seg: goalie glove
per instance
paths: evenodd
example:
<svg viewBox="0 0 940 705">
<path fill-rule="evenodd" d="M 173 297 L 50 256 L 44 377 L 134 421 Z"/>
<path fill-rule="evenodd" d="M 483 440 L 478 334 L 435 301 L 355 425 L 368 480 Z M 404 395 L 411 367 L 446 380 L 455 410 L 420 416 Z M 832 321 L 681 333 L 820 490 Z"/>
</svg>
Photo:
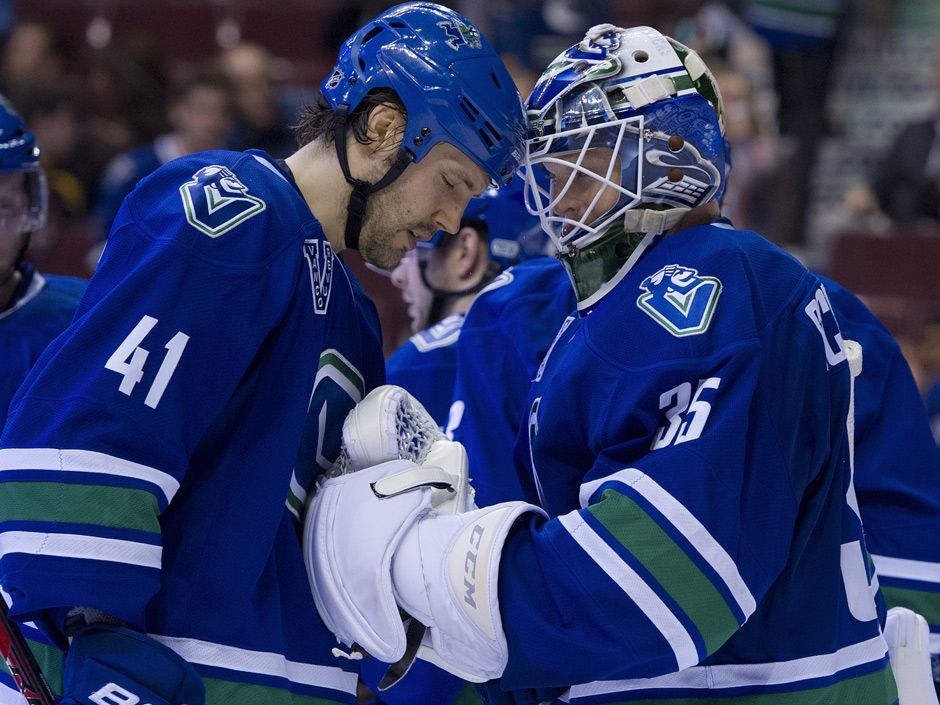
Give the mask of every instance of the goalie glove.
<svg viewBox="0 0 940 705">
<path fill-rule="evenodd" d="M 421 404 L 402 387 L 386 385 L 374 390 L 352 409 L 344 422 L 340 455 L 326 479 L 352 473 L 393 460 L 406 460 L 435 466 L 448 473 L 449 477 L 439 479 L 438 485 L 449 484 L 449 491 L 433 493 L 430 504 L 436 511 L 443 513 L 458 513 L 473 508 L 473 490 L 468 481 L 466 455 L 462 445 L 449 441 Z M 426 628 L 415 620 L 408 620 L 405 629 L 406 650 L 403 656 L 391 665 L 380 686 L 380 690 L 390 687 L 408 671 L 425 634 Z M 323 577 L 316 575 L 308 561 L 308 574 L 315 598 L 324 592 L 316 586 Z M 312 533 L 307 529 L 309 522 L 305 527 L 305 556 L 311 555 Z M 389 487 L 389 491 L 394 493 L 401 489 Z"/>
<path fill-rule="evenodd" d="M 401 459 L 326 480 L 310 503 L 304 530 L 305 558 L 317 609 L 328 628 L 346 645 L 357 643 L 382 661 L 395 662 L 405 654 L 407 643 L 398 605 L 428 628 L 417 655 L 471 682 L 482 682 L 500 676 L 509 657 L 498 606 L 498 572 L 503 543 L 516 519 L 529 512 L 545 514 L 535 506 L 517 501 L 457 514 L 439 512 L 442 507 L 451 512 L 459 487 L 452 483 L 453 474 L 430 463 L 447 461 L 459 443 L 437 441 L 422 466 Z"/>
</svg>

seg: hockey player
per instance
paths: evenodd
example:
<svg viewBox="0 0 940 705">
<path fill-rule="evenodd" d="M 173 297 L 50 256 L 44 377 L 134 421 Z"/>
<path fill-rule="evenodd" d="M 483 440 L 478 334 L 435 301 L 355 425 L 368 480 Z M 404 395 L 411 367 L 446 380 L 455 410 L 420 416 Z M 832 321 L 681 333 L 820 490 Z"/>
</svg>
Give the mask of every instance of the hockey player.
<svg viewBox="0 0 940 705">
<path fill-rule="evenodd" d="M 404 652 L 407 642 L 397 607 L 429 627 L 418 654 L 470 679 L 485 682 L 491 702 L 539 703 L 554 695 L 573 703 L 816 703 L 851 702 L 890 705 L 898 699 L 879 623 L 879 593 L 870 569 L 852 479 L 851 445 L 852 377 L 860 371 L 858 351 L 844 343 L 824 287 L 817 277 L 764 239 L 717 221 L 728 165 L 718 91 L 704 63 L 689 49 L 649 28 L 622 29 L 602 24 L 551 63 L 530 97 L 527 166 L 531 200 L 572 274 L 579 314 L 564 323 L 529 392 L 528 432 L 520 434 L 517 458 L 530 503 L 511 502 L 451 516 L 428 511 L 437 500 L 434 469 L 397 460 L 327 481 L 307 514 L 319 539 L 308 554 L 309 564 L 333 578 L 315 597 L 321 614 L 339 638 L 392 661 Z M 549 189 L 539 187 L 539 171 L 551 179 Z M 343 544 L 358 533 L 357 551 Z"/>
<path fill-rule="evenodd" d="M 391 355 L 386 366 L 388 382 L 403 387 L 413 394 L 443 428 L 446 424 L 453 397 L 457 345 L 465 315 L 478 293 L 502 271 L 531 257 L 545 254 L 547 244 L 538 219 L 528 214 L 525 208 L 522 182 L 518 179 L 501 190 L 490 189 L 480 197 L 471 199 L 456 235 L 439 232 L 405 256 L 391 274 L 391 282 L 400 289 L 408 310 L 414 335 Z"/>
<path fill-rule="evenodd" d="M 307 584 L 296 525 L 307 490 L 339 452 L 341 419 L 362 395 L 385 378 L 375 310 L 334 252 L 357 246 L 366 261 L 386 268 L 437 230 L 455 231 L 470 197 L 509 180 L 522 155 L 525 127 L 520 98 L 505 68 L 477 30 L 456 12 L 430 3 L 411 3 L 386 11 L 351 36 L 321 89 L 322 100 L 301 118 L 301 148 L 281 164 L 260 151 L 200 153 L 169 163 L 141 182 L 121 206 L 99 267 L 71 327 L 51 345 L 18 392 L 0 442 L 0 479 L 5 517 L 0 534 L 0 582 L 12 598 L 11 615 L 34 622 L 67 652 L 60 682 L 53 683 L 65 703 L 183 705 L 249 703 L 355 703 L 357 664 L 332 656 L 335 641 L 319 621 Z"/>
<path fill-rule="evenodd" d="M 10 402 L 18 388 L 47 345 L 67 327 L 73 316 L 86 286 L 85 282 L 75 278 L 39 274 L 24 258 L 32 232 L 42 227 L 47 214 L 47 190 L 45 176 L 39 164 L 39 151 L 35 137 L 6 98 L 0 95 L 0 357 L 0 428 L 5 420 Z M 24 625 L 23 632 L 47 673 L 61 669 L 61 655 L 38 630 Z M 4 690 L 16 690 L 16 683 L 6 671 L 5 664 L 0 663 L 0 699 L 4 699 Z M 5 498 L 4 522 L 16 518 Z"/>
<path fill-rule="evenodd" d="M 46 217 L 47 191 L 44 173 L 39 165 L 39 151 L 35 137 L 6 98 L 0 95 L 0 350 L 4 356 L 0 378 L 0 428 L 5 420 L 10 400 L 43 350 L 70 322 L 86 285 L 83 281 L 69 277 L 42 275 L 24 260 L 31 233 L 43 226 Z"/>
</svg>

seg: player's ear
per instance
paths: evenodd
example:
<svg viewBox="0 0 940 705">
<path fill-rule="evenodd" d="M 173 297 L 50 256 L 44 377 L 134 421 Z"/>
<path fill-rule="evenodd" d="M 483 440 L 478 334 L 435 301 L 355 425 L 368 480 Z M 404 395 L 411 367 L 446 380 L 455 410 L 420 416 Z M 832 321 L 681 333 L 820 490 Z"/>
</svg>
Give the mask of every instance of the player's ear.
<svg viewBox="0 0 940 705">
<path fill-rule="evenodd" d="M 397 153 L 403 138 L 406 121 L 405 116 L 390 103 L 380 103 L 371 110 L 368 120 L 366 133 L 371 153 L 394 158 Z"/>
<path fill-rule="evenodd" d="M 464 226 L 458 231 L 457 242 L 453 250 L 456 262 L 456 273 L 463 281 L 471 279 L 475 273 L 485 271 L 486 261 L 480 262 L 488 257 L 486 245 L 477 229 L 469 226 Z"/>
</svg>

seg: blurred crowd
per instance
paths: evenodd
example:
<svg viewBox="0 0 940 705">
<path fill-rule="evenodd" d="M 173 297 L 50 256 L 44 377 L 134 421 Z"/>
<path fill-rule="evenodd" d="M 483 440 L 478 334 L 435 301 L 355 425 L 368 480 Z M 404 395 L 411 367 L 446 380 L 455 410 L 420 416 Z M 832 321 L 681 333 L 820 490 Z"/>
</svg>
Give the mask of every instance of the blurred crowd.
<svg viewBox="0 0 940 705">
<path fill-rule="evenodd" d="M 476 22 L 502 53 L 523 94 L 533 86 L 541 67 L 594 23 L 651 24 L 695 48 L 715 70 L 724 100 L 724 117 L 734 165 L 722 211 L 736 226 L 754 229 L 861 295 L 896 335 L 935 413 L 940 437 L 940 49 L 940 18 L 931 14 L 932 3 L 915 0 L 512 0 L 461 1 L 452 4 Z M 120 8 L 130 1 L 32 0 L 28 3 L 1 2 L 0 92 L 8 96 L 37 136 L 51 191 L 51 216 L 44 230 L 33 237 L 29 257 L 42 272 L 90 276 L 121 201 L 138 180 L 174 157 L 202 150 L 260 148 L 281 159 L 294 150 L 291 122 L 302 104 L 312 99 L 320 75 L 290 70 L 291 62 L 321 68 L 320 57 L 336 55 L 336 39 L 393 2 L 315 2 L 322 20 L 308 47 L 285 58 L 284 47 L 256 40 L 239 7 L 253 5 L 246 0 L 203 4 L 222 8 L 195 56 L 192 47 L 178 53 L 150 37 L 174 32 L 174 2 L 164 4 L 165 27 L 122 26 Z M 910 35 L 897 30 L 904 23 L 927 35 L 937 54 L 920 58 L 934 69 L 920 115 L 900 112 L 905 124 L 884 126 L 875 145 L 853 145 L 834 161 L 850 166 L 837 194 L 819 179 L 820 153 L 847 129 L 833 113 L 831 91 L 840 68 L 858 57 L 851 38 L 860 32 L 890 38 Z M 378 300 L 389 351 L 408 333 L 398 297 L 387 283 L 364 274 L 364 284 Z M 873 253 L 903 251 L 886 243 L 905 241 L 913 244 L 914 262 L 894 264 Z M 78 9 L 87 24 L 56 23 L 57 9 Z"/>
</svg>

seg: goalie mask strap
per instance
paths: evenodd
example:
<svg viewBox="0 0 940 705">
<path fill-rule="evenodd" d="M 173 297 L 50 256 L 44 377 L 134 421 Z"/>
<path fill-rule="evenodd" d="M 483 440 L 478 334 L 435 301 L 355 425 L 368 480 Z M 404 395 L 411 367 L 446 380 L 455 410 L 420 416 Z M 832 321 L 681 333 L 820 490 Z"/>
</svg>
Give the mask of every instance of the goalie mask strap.
<svg viewBox="0 0 940 705">
<path fill-rule="evenodd" d="M 685 215 L 691 209 L 687 208 L 672 208 L 664 210 L 653 210 L 645 208 L 641 208 L 627 211 L 624 216 L 624 231 L 659 235 L 673 228 Z"/>
</svg>

